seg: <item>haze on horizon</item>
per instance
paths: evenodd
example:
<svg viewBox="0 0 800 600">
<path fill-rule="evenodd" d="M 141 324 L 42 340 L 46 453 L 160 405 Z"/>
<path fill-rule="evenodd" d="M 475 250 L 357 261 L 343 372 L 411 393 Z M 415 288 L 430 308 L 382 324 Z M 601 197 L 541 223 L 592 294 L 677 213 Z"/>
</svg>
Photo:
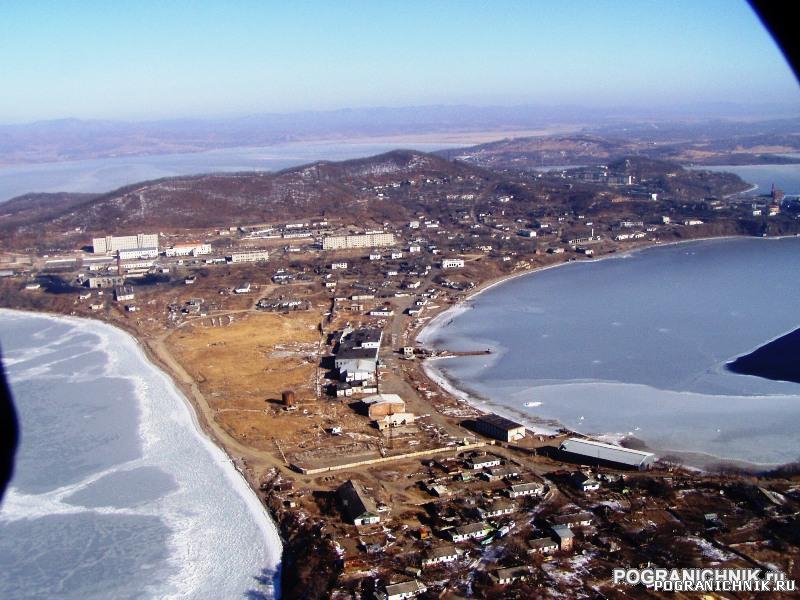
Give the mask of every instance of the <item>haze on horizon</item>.
<svg viewBox="0 0 800 600">
<path fill-rule="evenodd" d="M 745 1 L 663 2 L 472 2 L 411 0 L 403 3 L 314 1 L 297 4 L 246 2 L 141 2 L 124 6 L 99 2 L 6 4 L 0 10 L 0 62 L 4 91 L 0 98 L 0 125 L 65 118 L 131 120 L 234 117 L 255 114 L 337 110 L 351 107 L 572 105 L 597 109 L 716 105 L 800 105 L 797 81 L 774 42 Z"/>
</svg>

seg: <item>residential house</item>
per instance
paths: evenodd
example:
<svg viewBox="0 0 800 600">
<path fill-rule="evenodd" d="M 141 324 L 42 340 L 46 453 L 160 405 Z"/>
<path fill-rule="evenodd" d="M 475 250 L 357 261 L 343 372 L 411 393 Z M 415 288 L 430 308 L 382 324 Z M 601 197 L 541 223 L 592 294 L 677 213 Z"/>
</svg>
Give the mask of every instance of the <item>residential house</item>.
<svg viewBox="0 0 800 600">
<path fill-rule="evenodd" d="M 526 565 L 520 565 L 511 567 L 496 569 L 490 572 L 489 577 L 495 585 L 508 585 L 517 581 L 523 581 L 529 578 L 532 573 L 531 567 Z"/>
<path fill-rule="evenodd" d="M 600 483 L 591 476 L 579 471 L 577 471 L 570 476 L 570 483 L 575 487 L 585 493 L 598 490 L 600 487 Z"/>
<path fill-rule="evenodd" d="M 380 600 L 403 600 L 415 597 L 427 591 L 427 587 L 421 581 L 414 580 L 385 586 L 385 591 L 381 592 L 376 592 L 376 597 Z"/>
<path fill-rule="evenodd" d="M 458 549 L 454 546 L 443 546 L 429 549 L 422 560 L 421 563 L 423 567 L 428 567 L 453 562 L 457 560 L 459 556 Z"/>
<path fill-rule="evenodd" d="M 478 514 L 482 519 L 493 518 L 510 514 L 516 512 L 517 508 L 515 504 L 500 499 L 494 501 L 483 507 L 477 509 Z"/>
<path fill-rule="evenodd" d="M 544 492 L 544 485 L 534 482 L 510 485 L 507 491 L 509 498 L 515 498 L 525 496 L 541 496 Z"/>
<path fill-rule="evenodd" d="M 473 470 L 480 470 L 500 466 L 501 460 L 499 457 L 482 452 L 474 452 L 466 457 L 465 463 L 467 467 Z"/>
<path fill-rule="evenodd" d="M 494 529 L 484 521 L 467 524 L 456 527 L 450 531 L 452 541 L 457 543 L 473 539 L 481 539 L 490 534 Z"/>
<path fill-rule="evenodd" d="M 529 547 L 528 554 L 549 554 L 559 550 L 559 543 L 549 537 L 543 537 L 541 538 L 532 539 L 527 542 Z"/>
</svg>

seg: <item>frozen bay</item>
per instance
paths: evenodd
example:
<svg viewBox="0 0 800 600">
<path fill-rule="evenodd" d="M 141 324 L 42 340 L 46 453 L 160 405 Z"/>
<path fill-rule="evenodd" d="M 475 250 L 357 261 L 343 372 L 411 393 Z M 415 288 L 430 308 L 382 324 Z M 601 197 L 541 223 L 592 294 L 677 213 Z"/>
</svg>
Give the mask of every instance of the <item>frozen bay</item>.
<svg viewBox="0 0 800 600">
<path fill-rule="evenodd" d="M 221 450 L 199 432 L 189 407 L 170 379 L 148 361 L 135 341 L 127 333 L 97 322 L 1 310 L 0 335 L 5 366 L 20 421 L 21 439 L 14 478 L 0 509 L 0 597 L 7 598 L 269 598 L 275 596 L 281 548 L 276 528 L 252 491 Z"/>
<path fill-rule="evenodd" d="M 772 239 L 737 238 L 693 242 L 650 248 L 622 256 L 595 261 L 580 261 L 517 278 L 475 296 L 459 313 L 444 313 L 420 337 L 428 345 L 455 350 L 493 348 L 493 356 L 444 359 L 431 364 L 457 387 L 472 394 L 486 409 L 501 411 L 543 430 L 564 426 L 585 433 L 613 437 L 636 436 L 660 454 L 681 453 L 693 463 L 723 458 L 763 464 L 785 463 L 800 458 L 800 385 L 731 373 L 725 367 L 726 363 L 796 328 L 800 323 L 795 304 L 800 294 L 800 238 Z"/>
</svg>

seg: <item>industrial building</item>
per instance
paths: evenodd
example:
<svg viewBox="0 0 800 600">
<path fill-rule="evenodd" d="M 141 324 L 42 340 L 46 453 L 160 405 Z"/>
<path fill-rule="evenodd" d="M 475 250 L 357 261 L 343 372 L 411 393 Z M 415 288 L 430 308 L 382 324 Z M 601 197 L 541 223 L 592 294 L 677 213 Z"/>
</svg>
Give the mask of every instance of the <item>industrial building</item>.
<svg viewBox="0 0 800 600">
<path fill-rule="evenodd" d="M 552 527 L 553 533 L 559 544 L 559 549 L 562 551 L 570 551 L 573 549 L 574 541 L 574 534 L 570 528 L 570 527 L 563 525 L 556 525 Z"/>
<path fill-rule="evenodd" d="M 377 511 L 374 501 L 368 496 L 360 483 L 352 480 L 348 480 L 337 489 L 336 494 L 345 517 L 349 521 L 358 526 L 362 525 L 375 524 L 380 522 L 380 517 Z"/>
<path fill-rule="evenodd" d="M 367 406 L 368 415 L 371 419 L 376 420 L 381 417 L 394 414 L 405 412 L 405 403 L 399 395 L 395 394 L 376 394 L 363 399 L 362 403 Z"/>
<path fill-rule="evenodd" d="M 133 289 L 130 285 L 116 286 L 114 292 L 116 302 L 124 301 L 133 300 L 135 296 Z"/>
<path fill-rule="evenodd" d="M 166 249 L 165 254 L 166 257 L 194 256 L 210 254 L 212 249 L 210 245 L 208 244 L 196 242 L 190 242 L 192 243 L 178 244 Z"/>
<path fill-rule="evenodd" d="M 323 250 L 329 250 L 363 248 L 370 248 L 384 246 L 391 246 L 395 244 L 394 234 L 390 233 L 370 233 L 370 234 L 335 236 L 327 236 L 323 238 Z"/>
<path fill-rule="evenodd" d="M 655 455 L 648 452 L 630 449 L 591 440 L 576 438 L 569 438 L 562 442 L 559 449 L 563 452 L 568 453 L 583 464 L 593 464 L 642 470 L 650 468 L 655 461 Z"/>
<path fill-rule="evenodd" d="M 415 414 L 410 412 L 403 412 L 401 413 L 394 413 L 380 417 L 375 419 L 375 423 L 380 431 L 392 428 L 412 424 L 415 420 Z"/>
<path fill-rule="evenodd" d="M 122 236 L 109 236 L 93 238 L 92 242 L 93 254 L 117 252 L 121 250 L 148 248 L 158 248 L 159 244 L 158 234 L 145 234 L 141 233 L 136 235 Z"/>
<path fill-rule="evenodd" d="M 89 277 L 87 281 L 88 287 L 92 289 L 103 288 L 109 288 L 124 284 L 125 278 L 122 276 L 104 276 L 100 277 Z"/>
<path fill-rule="evenodd" d="M 379 349 L 383 334 L 380 329 L 365 328 L 344 333 L 339 342 L 339 346 L 334 361 L 334 366 L 338 370 L 341 380 L 346 382 L 359 381 L 374 381 L 376 377 Z"/>
<path fill-rule="evenodd" d="M 525 427 L 522 425 L 496 414 L 480 415 L 475 422 L 475 428 L 478 432 L 502 441 L 508 442 L 517 441 L 525 437 Z"/>
</svg>

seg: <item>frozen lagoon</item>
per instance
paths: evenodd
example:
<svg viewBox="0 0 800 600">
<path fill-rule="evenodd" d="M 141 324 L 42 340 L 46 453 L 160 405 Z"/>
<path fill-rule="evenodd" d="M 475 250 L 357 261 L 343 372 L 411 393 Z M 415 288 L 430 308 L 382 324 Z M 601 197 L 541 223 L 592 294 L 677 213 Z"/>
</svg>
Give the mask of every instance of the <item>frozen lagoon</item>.
<svg viewBox="0 0 800 600">
<path fill-rule="evenodd" d="M 596 261 L 580 261 L 526 275 L 487 290 L 454 311 L 441 314 L 419 337 L 430 346 L 458 350 L 492 348 L 492 356 L 440 359 L 428 366 L 452 385 L 470 394 L 477 405 L 519 419 L 544 432 L 561 426 L 606 438 L 637 437 L 661 455 L 680 454 L 689 464 L 703 464 L 721 458 L 760 464 L 779 464 L 800 459 L 800 385 L 732 373 L 725 368 L 726 363 L 797 327 L 796 299 L 800 296 L 800 238 L 772 239 L 739 238 L 692 242 L 654 248 Z"/>
<path fill-rule="evenodd" d="M 222 451 L 199 431 L 192 410 L 169 378 L 147 360 L 135 340 L 121 330 L 96 322 L 1 310 L 0 333 L 4 362 L 20 420 L 21 438 L 14 478 L 0 509 L 0 598 L 275 598 L 281 546 L 277 530 L 253 492 Z"/>
</svg>

